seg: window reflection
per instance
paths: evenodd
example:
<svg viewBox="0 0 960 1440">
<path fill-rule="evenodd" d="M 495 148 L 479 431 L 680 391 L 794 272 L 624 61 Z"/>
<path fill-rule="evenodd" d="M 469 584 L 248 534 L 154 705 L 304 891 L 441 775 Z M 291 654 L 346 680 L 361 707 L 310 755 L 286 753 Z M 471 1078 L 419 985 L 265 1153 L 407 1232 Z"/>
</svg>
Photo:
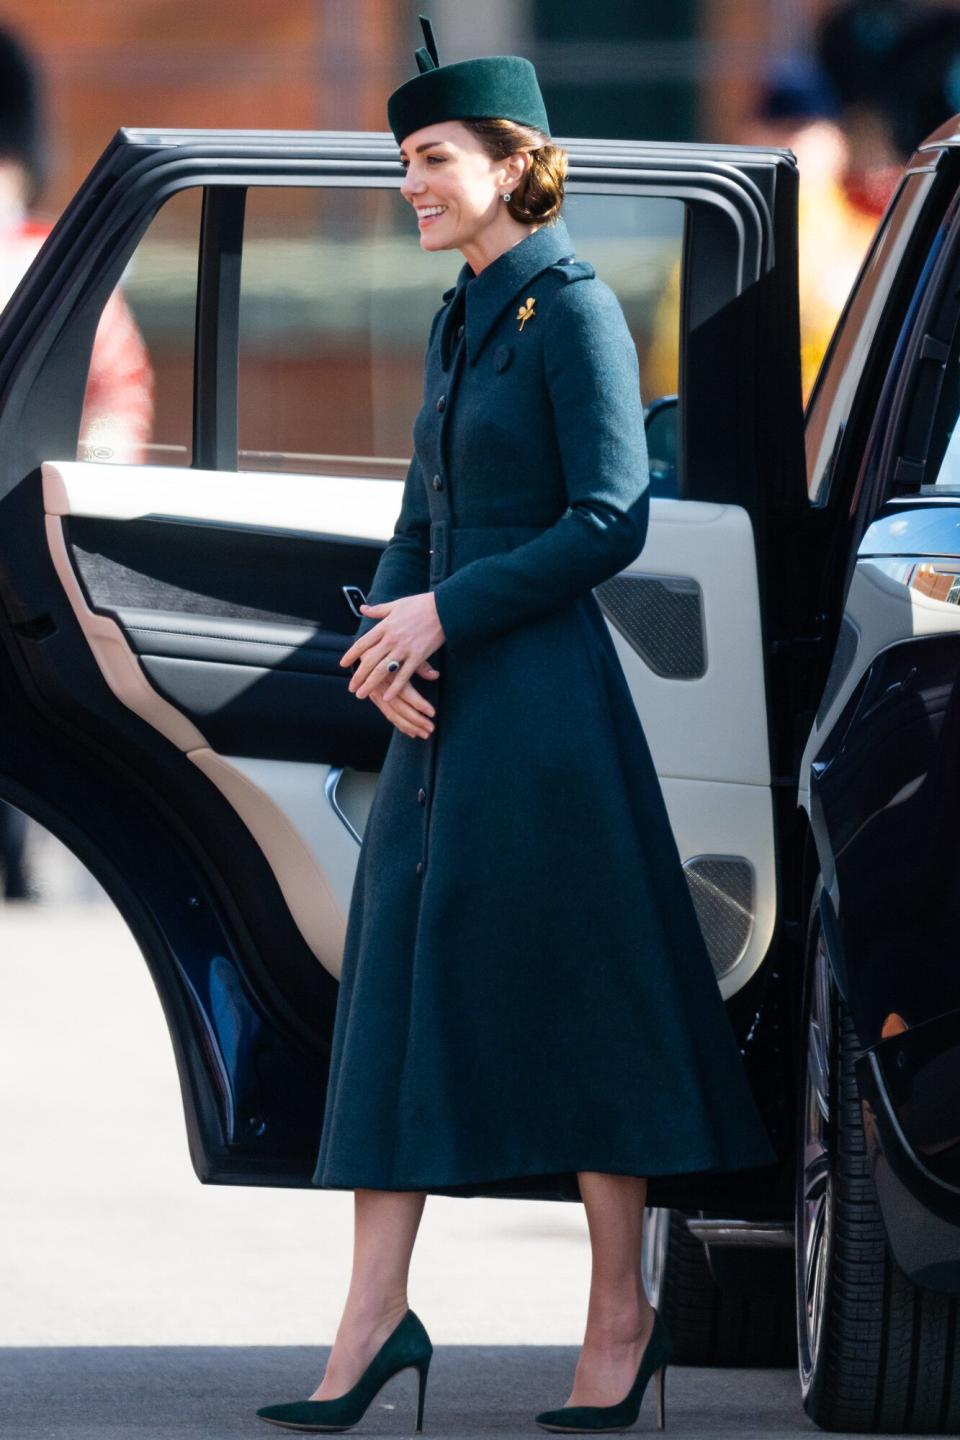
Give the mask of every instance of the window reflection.
<svg viewBox="0 0 960 1440">
<path fill-rule="evenodd" d="M 239 398 L 240 469 L 404 477 L 412 447 L 412 423 L 422 401 L 423 355 L 431 320 L 464 261 L 459 251 L 431 254 L 421 250 L 409 205 L 395 189 L 265 187 L 248 192 L 241 283 Z M 679 334 L 679 277 L 684 208 L 679 201 L 617 195 L 571 194 L 563 213 L 578 252 L 618 294 L 637 346 L 644 403 L 677 389 Z"/>
</svg>

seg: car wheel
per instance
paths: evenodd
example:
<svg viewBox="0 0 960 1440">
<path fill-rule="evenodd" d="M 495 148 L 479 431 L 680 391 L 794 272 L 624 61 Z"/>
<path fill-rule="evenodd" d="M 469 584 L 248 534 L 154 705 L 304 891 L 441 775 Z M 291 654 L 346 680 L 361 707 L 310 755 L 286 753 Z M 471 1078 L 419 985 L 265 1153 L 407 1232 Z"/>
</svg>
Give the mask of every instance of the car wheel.
<svg viewBox="0 0 960 1440">
<path fill-rule="evenodd" d="M 673 1339 L 673 1358 L 676 1363 L 706 1366 L 790 1366 L 796 1362 L 793 1278 L 779 1263 L 782 1256 L 754 1248 L 729 1250 L 725 1257 L 726 1283 L 718 1283 L 711 1269 L 705 1245 L 689 1231 L 683 1211 L 649 1206 L 645 1211 L 642 1258 L 644 1285 L 652 1304 L 662 1313 Z"/>
<path fill-rule="evenodd" d="M 834 982 L 819 923 L 819 884 L 811 911 L 804 979 L 802 1030 L 805 1040 L 800 1090 L 795 1231 L 798 1360 L 804 1409 L 820 1428 L 865 1433 L 960 1433 L 960 1336 L 957 1298 L 915 1286 L 897 1265 L 887 1243 L 865 1143 L 854 1063 L 859 1047 L 850 1016 Z"/>
</svg>

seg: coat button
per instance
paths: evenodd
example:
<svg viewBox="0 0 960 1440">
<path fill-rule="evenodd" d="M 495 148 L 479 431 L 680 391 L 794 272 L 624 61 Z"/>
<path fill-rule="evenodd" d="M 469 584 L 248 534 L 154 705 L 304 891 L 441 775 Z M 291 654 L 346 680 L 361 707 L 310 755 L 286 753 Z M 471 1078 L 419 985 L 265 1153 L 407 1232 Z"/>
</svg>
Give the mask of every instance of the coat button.
<svg viewBox="0 0 960 1440">
<path fill-rule="evenodd" d="M 446 396 L 441 394 L 436 403 L 436 411 L 441 412 L 445 409 Z"/>
<path fill-rule="evenodd" d="M 425 803 L 426 794 L 425 790 L 422 786 L 417 793 L 417 800 L 421 805 Z"/>
<path fill-rule="evenodd" d="M 434 474 L 432 481 L 432 485 L 435 490 L 441 490 L 443 486 L 443 481 L 440 474 Z"/>
<path fill-rule="evenodd" d="M 422 861 L 418 861 L 416 865 L 416 873 L 419 877 L 422 873 L 424 868 Z"/>
</svg>

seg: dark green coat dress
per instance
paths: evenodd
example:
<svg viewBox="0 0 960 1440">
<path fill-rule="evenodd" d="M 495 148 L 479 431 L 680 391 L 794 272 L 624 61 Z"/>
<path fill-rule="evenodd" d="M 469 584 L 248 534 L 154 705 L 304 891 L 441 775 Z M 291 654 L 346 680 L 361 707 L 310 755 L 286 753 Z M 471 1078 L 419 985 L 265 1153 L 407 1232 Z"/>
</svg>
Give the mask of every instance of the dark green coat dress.
<svg viewBox="0 0 960 1440">
<path fill-rule="evenodd" d="M 413 681 L 436 706 L 435 731 L 426 741 L 393 731 L 363 837 L 348 919 L 322 1136 L 313 1181 L 318 1186 L 577 1199 L 579 1169 L 650 1176 L 768 1164 L 776 1158 L 759 1115 L 698 925 L 645 736 L 593 587 L 636 560 L 648 522 L 647 460 L 635 349 L 618 300 L 589 264 L 575 259 L 563 220 L 527 235 L 477 275 L 466 263 L 432 323 L 425 360 L 425 388 L 399 517 L 369 592 L 370 604 L 431 589 L 446 639 L 432 657 L 440 679 Z M 530 299 L 534 314 L 521 325 L 517 310 Z M 379 622 L 366 616 L 357 634 Z"/>
</svg>

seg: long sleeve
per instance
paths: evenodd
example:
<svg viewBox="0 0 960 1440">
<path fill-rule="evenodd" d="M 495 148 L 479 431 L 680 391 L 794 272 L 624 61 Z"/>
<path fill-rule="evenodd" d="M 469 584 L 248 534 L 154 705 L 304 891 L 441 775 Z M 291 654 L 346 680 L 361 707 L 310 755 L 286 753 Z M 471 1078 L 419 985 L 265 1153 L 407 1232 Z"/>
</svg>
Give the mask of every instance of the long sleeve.
<svg viewBox="0 0 960 1440">
<path fill-rule="evenodd" d="M 400 510 L 393 533 L 383 550 L 367 595 L 367 603 L 374 605 L 429 589 L 429 514 L 422 471 L 418 458 L 414 453 L 409 466 L 404 483 Z M 370 630 L 382 617 L 364 616 L 355 632 L 354 639 Z"/>
<path fill-rule="evenodd" d="M 636 351 L 618 299 L 606 283 L 592 279 L 572 282 L 556 293 L 544 319 L 545 370 L 568 502 L 567 509 L 549 529 L 510 551 L 473 560 L 439 583 L 433 591 L 439 617 L 449 649 L 493 636 L 556 609 L 617 573 L 639 554 L 646 536 L 649 509 L 648 466 Z"/>
</svg>

